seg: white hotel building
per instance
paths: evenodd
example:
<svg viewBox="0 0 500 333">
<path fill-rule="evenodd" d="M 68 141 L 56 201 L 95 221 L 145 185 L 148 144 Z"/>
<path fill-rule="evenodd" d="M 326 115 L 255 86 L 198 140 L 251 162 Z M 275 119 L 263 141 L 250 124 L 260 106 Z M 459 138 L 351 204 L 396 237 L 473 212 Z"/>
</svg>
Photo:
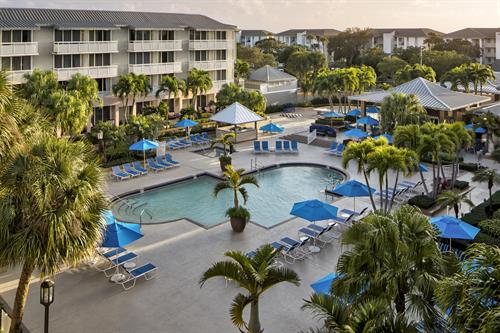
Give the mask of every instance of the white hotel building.
<svg viewBox="0 0 500 333">
<path fill-rule="evenodd" d="M 112 87 L 118 80 L 119 76 L 127 73 L 146 74 L 150 79 L 154 91 L 148 96 L 137 100 L 133 113 L 140 112 L 143 106 L 150 103 L 158 103 L 155 92 L 163 75 L 173 75 L 185 80 L 190 69 L 196 68 L 208 71 L 213 81 L 213 88 L 204 95 L 199 97 L 198 103 L 202 106 L 214 99 L 216 93 L 226 83 L 232 81 L 234 74 L 234 63 L 236 56 L 236 26 L 224 24 L 202 15 L 111 11 L 49 9 L 0 8 L 0 30 L 1 35 L 0 54 L 0 69 L 7 71 L 12 84 L 23 84 L 23 76 L 36 68 L 55 71 L 59 81 L 67 81 L 76 73 L 87 75 L 97 80 L 103 103 L 103 108 L 96 108 L 92 121 L 112 121 L 119 124 L 124 112 L 122 102 L 112 94 Z M 182 96 L 169 104 L 177 110 L 189 105 L 191 96 Z"/>
</svg>

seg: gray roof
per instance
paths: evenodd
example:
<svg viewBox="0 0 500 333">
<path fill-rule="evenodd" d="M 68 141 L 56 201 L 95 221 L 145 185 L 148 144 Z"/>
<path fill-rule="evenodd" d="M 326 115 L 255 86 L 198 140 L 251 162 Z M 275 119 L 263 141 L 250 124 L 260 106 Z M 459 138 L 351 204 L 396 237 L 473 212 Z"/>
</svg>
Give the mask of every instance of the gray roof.
<svg viewBox="0 0 500 333">
<path fill-rule="evenodd" d="M 251 73 L 248 79 L 250 81 L 270 82 L 283 81 L 296 80 L 295 77 L 276 68 L 269 65 L 266 65 L 256 70 Z"/>
<path fill-rule="evenodd" d="M 291 29 L 276 34 L 276 35 L 281 36 L 294 36 L 298 34 L 299 33 L 305 33 L 306 35 L 325 36 L 334 36 L 341 32 L 340 31 L 335 29 Z"/>
<path fill-rule="evenodd" d="M 270 36 L 275 35 L 271 32 L 266 30 L 241 30 L 241 35 L 244 36 Z"/>
<path fill-rule="evenodd" d="M 500 32 L 500 28 L 465 28 L 463 29 L 446 34 L 442 37 L 446 38 L 455 39 L 478 38 L 480 39 L 485 38 L 496 38 L 496 32 Z"/>
<path fill-rule="evenodd" d="M 262 120 L 264 119 L 243 105 L 237 102 L 235 102 L 227 107 L 221 111 L 210 117 L 210 120 L 217 122 L 235 125 L 239 124 L 243 124 Z"/>
<path fill-rule="evenodd" d="M 486 113 L 490 112 L 499 117 L 500 117 L 500 103 L 495 103 L 497 104 L 492 104 L 476 110 L 474 112 L 475 114 L 479 114 Z"/>
<path fill-rule="evenodd" d="M 412 94 L 416 95 L 423 107 L 429 109 L 445 111 L 453 111 L 489 101 L 489 97 L 468 94 L 452 91 L 435 83 L 429 81 L 422 78 L 417 78 L 413 80 L 385 91 L 376 91 L 360 95 L 350 96 L 349 100 L 369 102 L 377 104 L 381 104 L 384 98 L 392 93 L 397 93 Z"/>
<path fill-rule="evenodd" d="M 497 87 L 493 81 L 488 81 L 488 83 L 482 85 L 482 86 L 478 87 L 478 90 L 480 87 L 483 93 L 484 93 L 500 95 L 500 89 L 498 88 Z M 470 92 L 474 92 L 474 86 L 473 82 L 469 82 L 468 87 Z M 463 86 L 458 84 L 457 89 L 460 91 L 466 92 Z M 452 87 L 450 82 L 445 82 L 444 85 L 448 88 Z"/>
<path fill-rule="evenodd" d="M 35 29 L 44 26 L 53 26 L 57 28 L 112 28 L 127 27 L 139 29 L 184 29 L 189 28 L 194 29 L 235 30 L 235 26 L 222 23 L 203 15 L 163 13 L 89 10 L 58 9 L 23 8 L 0 8 L 0 28 L 31 28 Z"/>
<path fill-rule="evenodd" d="M 444 33 L 438 31 L 433 29 L 425 28 L 373 28 L 372 31 L 375 36 L 384 34 L 385 33 L 390 33 L 394 32 L 396 36 L 419 37 L 428 37 L 430 33 L 442 36 Z"/>
</svg>

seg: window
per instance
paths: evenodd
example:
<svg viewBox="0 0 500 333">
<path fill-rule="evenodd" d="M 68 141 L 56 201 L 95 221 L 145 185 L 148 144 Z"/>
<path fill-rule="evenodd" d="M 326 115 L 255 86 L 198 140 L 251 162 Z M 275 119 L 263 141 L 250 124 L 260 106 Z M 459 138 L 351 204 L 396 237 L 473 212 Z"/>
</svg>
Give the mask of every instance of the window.
<svg viewBox="0 0 500 333">
<path fill-rule="evenodd" d="M 151 40 L 151 31 L 147 30 L 130 30 L 130 35 L 129 37 L 130 41 L 134 41 Z"/>
<path fill-rule="evenodd" d="M 60 30 L 56 29 L 54 39 L 55 37 L 55 42 L 79 42 L 83 39 L 82 36 L 83 32 L 80 30 Z"/>
<path fill-rule="evenodd" d="M 161 63 L 169 63 L 174 62 L 174 52 L 170 51 L 168 52 L 161 52 Z"/>
<path fill-rule="evenodd" d="M 226 40 L 227 38 L 227 32 L 225 31 L 216 31 L 216 39 L 219 40 Z"/>
<path fill-rule="evenodd" d="M 1 69 L 4 70 L 9 71 L 30 70 L 31 68 L 31 57 L 29 56 L 20 56 L 16 57 L 2 57 L 1 64 Z"/>
<path fill-rule="evenodd" d="M 215 73 L 215 80 L 218 81 L 226 81 L 226 70 L 217 70 Z"/>
<path fill-rule="evenodd" d="M 190 40 L 207 40 L 208 38 L 208 32 L 206 31 L 200 31 L 190 30 Z"/>
<path fill-rule="evenodd" d="M 228 59 L 226 57 L 226 50 L 216 50 L 216 60 L 224 60 Z"/>
<path fill-rule="evenodd" d="M 129 53 L 129 64 L 147 64 L 151 63 L 151 53 L 149 52 L 137 52 L 135 53 Z"/>
<path fill-rule="evenodd" d="M 111 55 L 107 53 L 103 54 L 99 53 L 100 54 L 89 54 L 89 66 L 93 67 L 102 66 L 110 66 L 111 64 Z"/>
<path fill-rule="evenodd" d="M 203 107 L 207 106 L 207 96 L 205 95 L 201 95 L 197 96 L 197 103 L 198 107 Z"/>
<path fill-rule="evenodd" d="M 95 79 L 98 85 L 98 91 L 101 92 L 107 92 L 111 91 L 110 79 L 104 78 L 97 78 L 99 79 Z"/>
<path fill-rule="evenodd" d="M 173 40 L 175 39 L 175 35 L 174 31 L 164 30 L 160 32 L 160 40 Z"/>
<path fill-rule="evenodd" d="M 80 67 L 82 66 L 81 59 L 81 55 L 77 54 L 72 54 L 74 55 L 55 55 L 54 58 L 54 67 L 57 68 L 67 68 Z"/>
<path fill-rule="evenodd" d="M 111 41 L 111 31 L 107 30 L 90 30 L 89 33 L 89 41 Z"/>
<path fill-rule="evenodd" d="M 146 101 L 142 102 L 137 102 L 136 105 L 136 113 L 140 115 L 141 114 L 142 114 L 143 109 L 148 107 L 151 106 L 151 102 L 149 101 Z"/>
<path fill-rule="evenodd" d="M 208 57 L 207 55 L 207 51 L 203 50 L 199 51 L 195 51 L 194 54 L 194 60 L 197 61 L 207 61 Z"/>
<path fill-rule="evenodd" d="M 31 30 L 6 30 L 2 31 L 2 43 L 10 43 L 14 42 L 15 43 L 24 42 L 24 43 L 32 41 L 31 36 L 32 33 Z"/>
<path fill-rule="evenodd" d="M 94 125 L 100 121 L 108 121 L 113 119 L 111 110 L 111 106 L 105 106 L 101 107 L 98 107 L 94 108 L 94 114 L 93 112 L 92 122 Z"/>
</svg>

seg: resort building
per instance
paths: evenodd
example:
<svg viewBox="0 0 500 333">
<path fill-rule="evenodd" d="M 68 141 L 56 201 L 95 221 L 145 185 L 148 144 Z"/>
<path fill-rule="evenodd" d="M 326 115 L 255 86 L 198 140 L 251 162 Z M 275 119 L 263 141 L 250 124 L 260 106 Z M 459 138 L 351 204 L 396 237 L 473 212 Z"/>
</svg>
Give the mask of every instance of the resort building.
<svg viewBox="0 0 500 333">
<path fill-rule="evenodd" d="M 144 74 L 149 77 L 153 90 L 149 96 L 139 97 L 132 109 L 132 114 L 139 113 L 145 105 L 161 101 L 154 95 L 163 76 L 170 75 L 185 79 L 190 69 L 196 68 L 209 71 L 213 82 L 213 88 L 204 95 L 198 97 L 198 106 L 205 106 L 223 85 L 233 80 L 236 54 L 235 40 L 236 27 L 216 21 L 204 15 L 86 10 L 7 8 L 0 8 L 0 27 L 2 38 L 0 49 L 0 69 L 8 71 L 10 80 L 14 84 L 23 83 L 23 76 L 36 68 L 55 71 L 60 82 L 68 81 L 71 76 L 78 73 L 89 76 L 97 80 L 103 103 L 101 107 L 97 107 L 91 122 L 112 120 L 118 125 L 123 117 L 124 109 L 122 101 L 112 94 L 112 87 L 117 82 L 120 75 L 129 73 Z M 171 109 L 178 110 L 191 104 L 191 95 L 169 101 Z"/>
<path fill-rule="evenodd" d="M 395 28 L 397 29 L 388 28 L 386 29 L 372 29 L 373 33 L 371 47 L 376 47 L 382 49 L 387 54 L 393 53 L 395 49 L 406 49 L 409 47 L 426 47 L 425 41 L 429 36 L 430 34 L 443 35 L 443 33 L 432 29 L 424 28 Z"/>
<path fill-rule="evenodd" d="M 297 102 L 297 95 L 298 87 L 297 78 L 274 67 L 267 65 L 252 72 L 249 77 L 245 82 L 245 89 L 250 90 L 256 90 L 261 92 L 266 97 L 267 105 L 279 105 Z"/>
<path fill-rule="evenodd" d="M 244 46 L 249 47 L 254 47 L 257 42 L 265 39 L 274 38 L 273 33 L 266 30 L 242 30 L 238 32 L 237 31 L 236 38 L 237 42 Z"/>
<path fill-rule="evenodd" d="M 279 41 L 289 46 L 294 45 L 298 45 L 306 47 L 310 49 L 315 49 L 321 52 L 326 56 L 328 56 L 328 48 L 327 46 L 329 38 L 337 35 L 341 31 L 334 29 L 290 29 L 276 34 L 275 38 Z"/>
<path fill-rule="evenodd" d="M 481 57 L 477 59 L 481 64 L 491 65 L 499 70 L 500 70 L 500 28 L 466 28 L 446 34 L 442 37 L 446 40 L 459 39 L 463 39 L 467 40 L 480 48 L 481 52 Z"/>
</svg>

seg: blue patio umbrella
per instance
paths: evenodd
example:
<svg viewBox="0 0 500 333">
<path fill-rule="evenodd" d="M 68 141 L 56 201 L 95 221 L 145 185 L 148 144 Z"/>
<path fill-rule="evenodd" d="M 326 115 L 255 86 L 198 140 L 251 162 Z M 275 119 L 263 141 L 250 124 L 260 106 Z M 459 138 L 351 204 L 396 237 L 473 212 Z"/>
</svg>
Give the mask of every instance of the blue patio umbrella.
<svg viewBox="0 0 500 333">
<path fill-rule="evenodd" d="M 323 202 L 315 199 L 316 200 L 311 200 L 295 203 L 294 204 L 290 214 L 304 219 L 312 222 L 331 219 L 337 215 L 338 208 L 329 204 Z"/>
<path fill-rule="evenodd" d="M 329 274 L 311 284 L 310 286 L 314 291 L 317 294 L 329 294 L 330 292 L 331 286 L 334 280 L 338 278 L 338 275 L 335 273 L 329 273 Z"/>
<path fill-rule="evenodd" d="M 361 115 L 361 111 L 358 109 L 354 109 L 347 113 L 348 117 L 349 116 L 357 117 Z"/>
<path fill-rule="evenodd" d="M 487 131 L 488 130 L 482 127 L 479 127 L 475 129 L 475 133 L 482 134 L 486 133 Z"/>
<path fill-rule="evenodd" d="M 129 150 L 136 151 L 143 151 L 144 168 L 145 166 L 146 168 L 146 158 L 145 151 L 148 150 L 156 149 L 158 147 L 158 143 L 145 139 L 143 139 L 133 144 L 129 147 Z"/>
<path fill-rule="evenodd" d="M 464 128 L 468 130 L 473 130 L 474 126 L 471 122 L 470 124 L 465 125 Z"/>
<path fill-rule="evenodd" d="M 368 133 L 365 132 L 365 131 L 355 128 L 344 132 L 344 135 L 346 135 L 346 136 L 358 139 L 363 139 L 367 137 L 368 137 Z"/>
<path fill-rule="evenodd" d="M 261 132 L 262 131 L 274 133 L 282 133 L 284 130 L 285 129 L 281 126 L 272 122 L 268 124 L 260 127 Z"/>
<path fill-rule="evenodd" d="M 374 126 L 379 124 L 378 120 L 375 119 L 369 116 L 364 116 L 366 117 L 362 117 L 358 119 L 357 119 L 356 123 L 366 125 Z"/>
<path fill-rule="evenodd" d="M 379 139 L 381 137 L 385 137 L 383 138 L 387 139 L 388 143 L 391 144 L 393 143 L 393 139 L 392 135 L 388 134 L 389 133 L 386 133 L 379 135 L 373 138 L 375 139 Z"/>
<path fill-rule="evenodd" d="M 354 197 L 354 211 L 356 210 L 355 205 L 355 198 L 358 197 L 369 196 L 370 192 L 375 194 L 375 189 L 371 188 L 360 182 L 355 180 L 350 180 L 340 184 L 335 187 L 332 192 L 336 194 L 348 197 Z"/>
<path fill-rule="evenodd" d="M 380 111 L 381 110 L 377 107 L 375 106 L 371 106 L 366 109 L 366 113 L 379 113 Z"/>
<path fill-rule="evenodd" d="M 175 124 L 175 127 L 182 128 L 186 128 L 186 135 L 189 135 L 190 127 L 192 127 L 198 124 L 199 123 L 190 119 L 183 119 Z"/>
<path fill-rule="evenodd" d="M 332 111 L 328 111 L 330 112 L 323 113 L 322 116 L 326 118 L 344 118 L 345 116 L 346 115 L 342 114 Z"/>
<path fill-rule="evenodd" d="M 451 244 L 451 239 L 462 239 L 471 240 L 475 238 L 478 233 L 479 233 L 480 229 L 473 226 L 457 218 L 447 215 L 430 218 L 430 223 L 436 226 L 440 233 L 439 237 L 445 238 L 449 238 Z"/>
<path fill-rule="evenodd" d="M 419 171 L 424 172 L 428 172 L 428 168 L 425 164 L 421 163 L 419 163 Z"/>
</svg>

